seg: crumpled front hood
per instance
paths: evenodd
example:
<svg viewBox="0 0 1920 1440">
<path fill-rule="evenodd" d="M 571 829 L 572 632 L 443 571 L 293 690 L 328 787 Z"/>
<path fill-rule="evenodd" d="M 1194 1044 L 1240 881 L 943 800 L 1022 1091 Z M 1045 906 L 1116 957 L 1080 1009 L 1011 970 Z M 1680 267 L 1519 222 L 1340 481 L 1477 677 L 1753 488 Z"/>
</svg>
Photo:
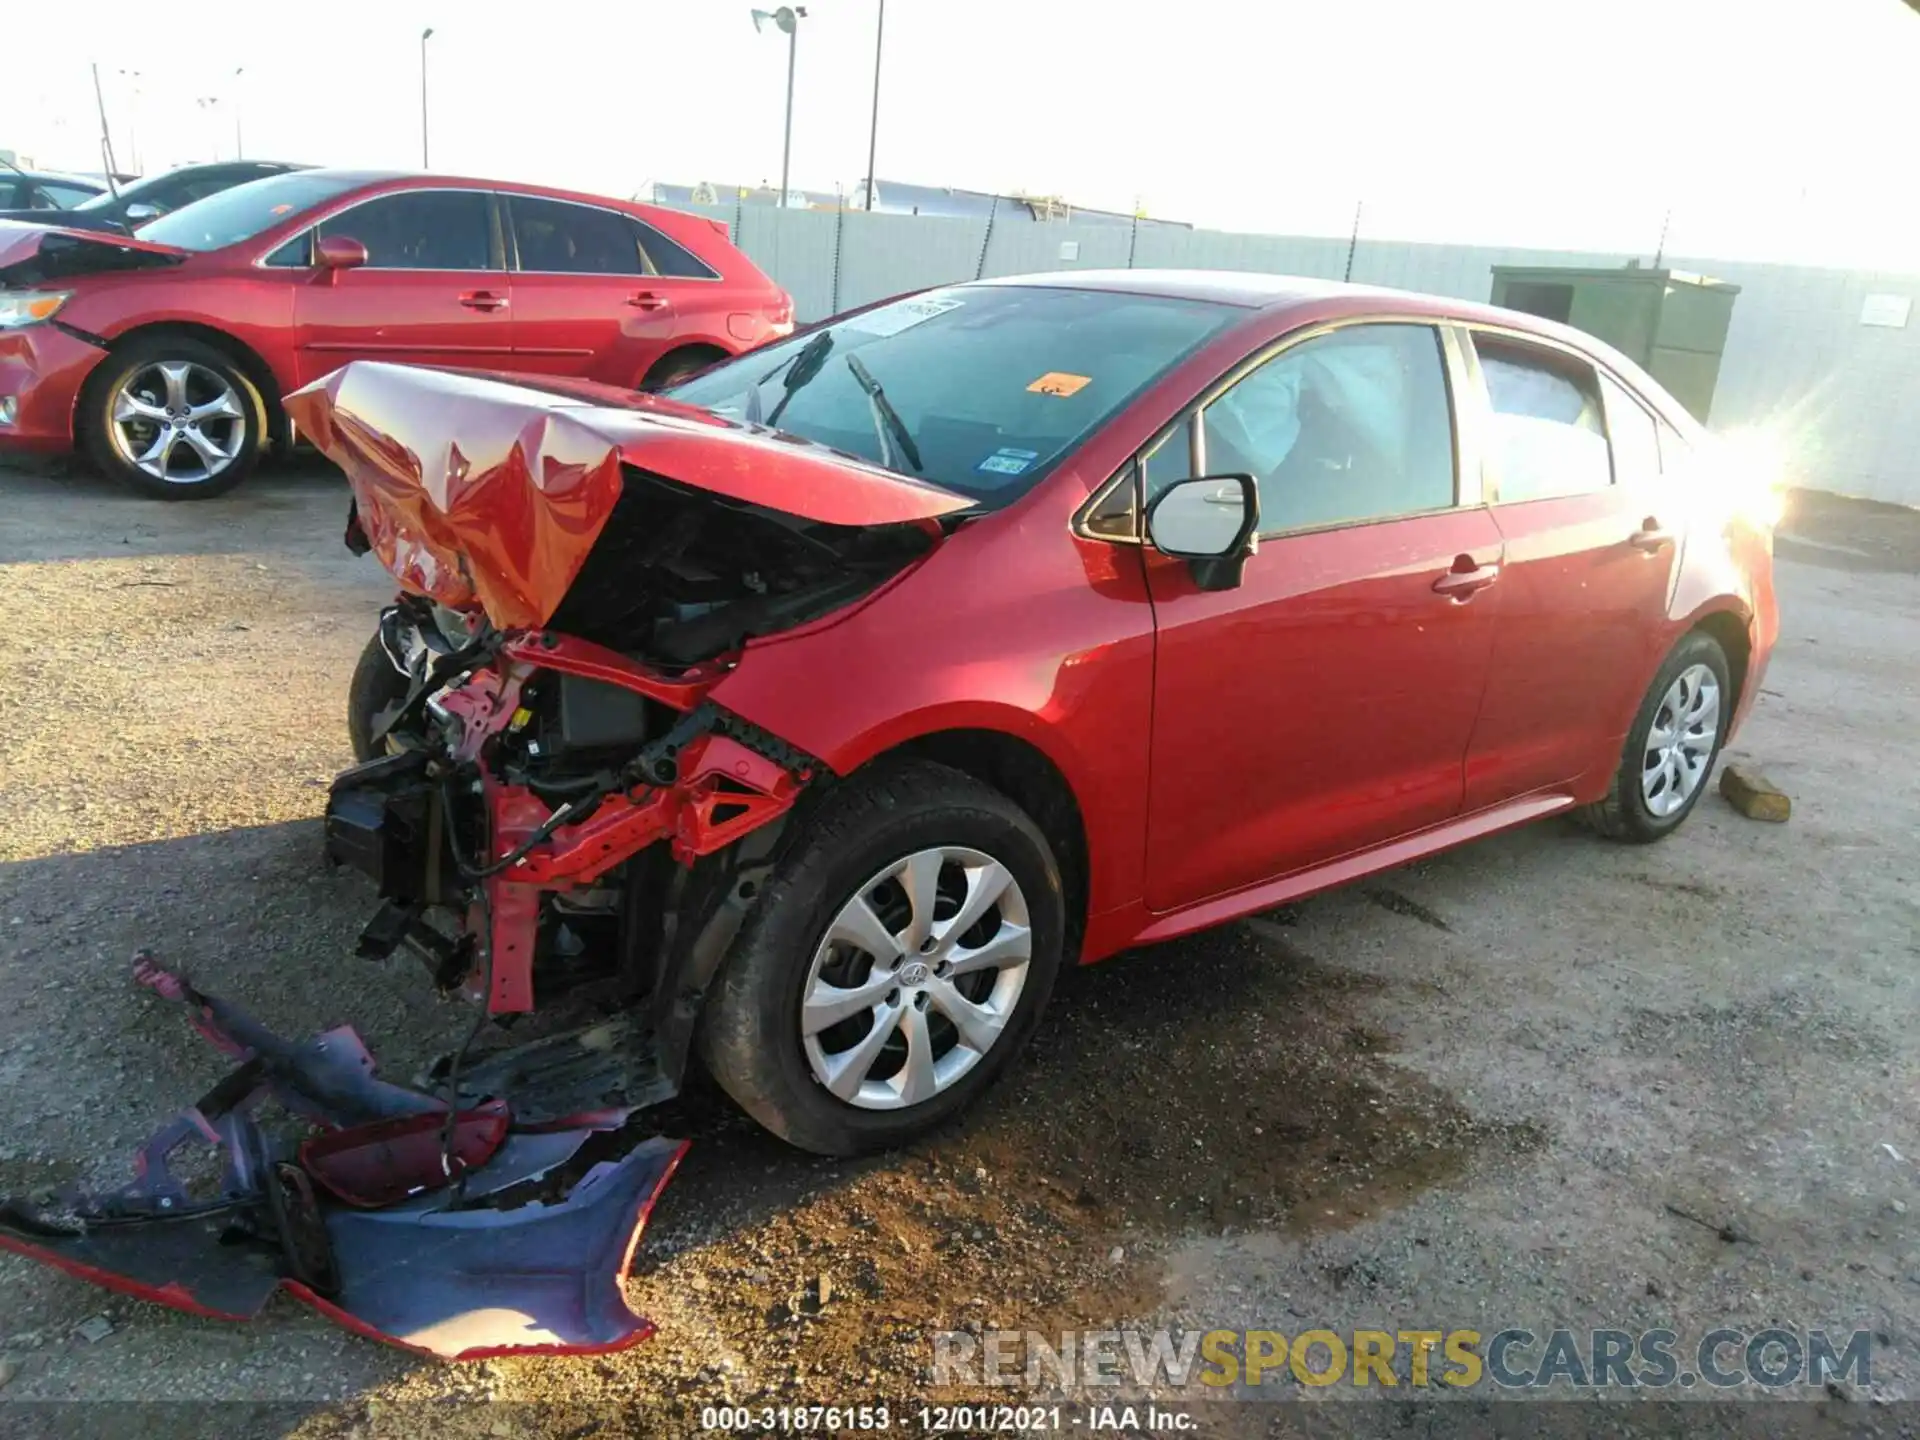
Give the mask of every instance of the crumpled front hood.
<svg viewBox="0 0 1920 1440">
<path fill-rule="evenodd" d="M 178 264 L 193 253 L 180 248 L 140 240 L 130 236 L 0 218 L 0 285 L 37 283 L 73 275 Z"/>
<path fill-rule="evenodd" d="M 948 490 L 874 467 L 800 439 L 743 425 L 665 399 L 579 382 L 528 382 L 517 378 L 361 361 L 352 363 L 287 397 L 287 409 L 302 432 L 348 474 L 361 527 L 378 557 L 404 588 L 453 607 L 481 605 L 496 628 L 538 627 L 553 616 L 623 492 L 622 465 L 631 465 L 691 488 L 818 523 L 854 527 L 926 522 L 968 508 L 972 501 Z"/>
</svg>

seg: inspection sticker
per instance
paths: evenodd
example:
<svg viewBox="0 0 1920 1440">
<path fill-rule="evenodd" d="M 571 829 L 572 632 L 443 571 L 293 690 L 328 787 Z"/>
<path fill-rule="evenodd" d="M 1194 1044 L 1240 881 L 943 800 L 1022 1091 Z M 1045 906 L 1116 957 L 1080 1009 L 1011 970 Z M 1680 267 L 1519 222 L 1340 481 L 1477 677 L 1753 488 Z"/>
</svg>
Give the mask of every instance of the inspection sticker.
<svg viewBox="0 0 1920 1440">
<path fill-rule="evenodd" d="M 964 301 L 956 298 L 934 296 L 901 301 L 852 318 L 845 322 L 847 329 L 878 336 L 890 336 L 963 306 Z"/>
<path fill-rule="evenodd" d="M 1038 459 L 1038 452 L 1014 448 L 1002 448 L 985 458 L 974 467 L 977 472 L 1010 475 L 1020 475 Z"/>
<path fill-rule="evenodd" d="M 1061 397 L 1072 396 L 1092 382 L 1091 377 L 1064 372 L 1047 372 L 1025 387 L 1029 392 Z"/>
</svg>

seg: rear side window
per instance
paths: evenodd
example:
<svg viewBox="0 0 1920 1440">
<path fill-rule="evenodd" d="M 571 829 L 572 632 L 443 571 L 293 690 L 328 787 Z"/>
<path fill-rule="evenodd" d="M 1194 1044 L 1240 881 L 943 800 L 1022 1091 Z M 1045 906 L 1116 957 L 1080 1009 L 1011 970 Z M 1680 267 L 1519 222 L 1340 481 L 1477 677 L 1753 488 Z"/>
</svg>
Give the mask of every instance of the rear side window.
<svg viewBox="0 0 1920 1440">
<path fill-rule="evenodd" d="M 1504 504 L 1598 492 L 1612 482 L 1610 455 L 1596 377 L 1591 367 L 1557 354 L 1476 335 L 1475 342 L 1492 412 L 1488 435 L 1489 457 L 1495 470 L 1498 502 Z"/>
<path fill-rule="evenodd" d="M 1381 323 L 1346 327 L 1291 347 L 1239 380 L 1202 411 L 1205 467 L 1208 474 L 1251 473 L 1259 488 L 1261 533 L 1268 534 L 1326 525 L 1364 522 L 1448 508 L 1455 502 L 1454 441 L 1449 397 L 1438 333 L 1428 326 Z"/>
<path fill-rule="evenodd" d="M 475 271 L 490 270 L 490 209 L 487 196 L 475 191 L 425 190 L 378 197 L 329 219 L 319 229 L 320 237 L 341 236 L 358 240 L 368 250 L 368 267 L 383 269 Z"/>
<path fill-rule="evenodd" d="M 623 275 L 647 274 L 637 236 L 628 217 L 610 211 L 535 197 L 514 195 L 507 198 L 518 249 L 518 268 L 524 272 Z"/>
<path fill-rule="evenodd" d="M 1612 456 L 1614 481 L 1619 484 L 1648 483 L 1658 478 L 1662 468 L 1661 451 L 1655 418 L 1622 387 L 1604 375 L 1601 379 Z"/>
<path fill-rule="evenodd" d="M 684 246 L 643 221 L 633 220 L 632 224 L 638 237 L 638 242 L 654 273 L 667 277 L 682 278 L 717 279 L 719 274 Z"/>
</svg>

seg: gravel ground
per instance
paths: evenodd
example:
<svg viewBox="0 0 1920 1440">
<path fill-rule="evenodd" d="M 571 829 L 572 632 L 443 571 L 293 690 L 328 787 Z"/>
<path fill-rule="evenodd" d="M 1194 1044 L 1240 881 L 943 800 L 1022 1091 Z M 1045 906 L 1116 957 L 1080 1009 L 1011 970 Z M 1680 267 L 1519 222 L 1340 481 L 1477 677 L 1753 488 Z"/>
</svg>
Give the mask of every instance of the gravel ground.
<svg viewBox="0 0 1920 1440">
<path fill-rule="evenodd" d="M 1844 1414 L 1920 1388 L 1920 1118 L 1915 1115 L 1920 730 L 1913 641 L 1920 602 L 1920 515 L 1802 495 L 1779 549 L 1784 635 L 1757 712 L 1737 745 L 1794 796 L 1787 826 L 1756 825 L 1710 795 L 1677 839 L 1650 849 L 1609 846 L 1560 821 L 1538 825 L 1261 917 L 1066 977 L 1029 1063 L 961 1125 L 908 1152 L 854 1165 L 804 1158 L 757 1133 L 699 1085 L 663 1122 L 697 1143 L 661 1202 L 637 1260 L 631 1296 L 662 1328 L 650 1342 L 614 1357 L 441 1366 L 363 1341 L 287 1301 L 247 1327 L 195 1320 L 0 1255 L 0 1401 L 274 1401 L 275 1411 L 6 1407 L 16 1420 L 147 1433 L 625 1433 L 616 1403 L 678 1432 L 712 1403 L 841 1403 L 929 1396 L 930 1332 L 967 1324 L 1058 1333 L 1072 1327 L 1550 1329 L 1870 1328 L 1873 1390 L 1840 1386 Z M 318 818 L 328 777 L 349 760 L 341 718 L 347 675 L 388 586 L 338 545 L 345 489 L 320 467 L 274 471 L 218 503 L 164 507 L 46 469 L 0 472 L 0 567 L 12 623 L 0 635 L 0 1028 L 0 1191 L 115 1173 L 152 1124 L 219 1074 L 215 1055 L 127 982 L 129 956 L 147 946 L 288 1034 L 350 1019 L 396 1075 L 452 1042 L 466 1022 L 411 965 L 358 962 L 351 943 L 372 902 L 364 882 L 320 866 Z M 1302 1408 L 1250 1404 L 1197 1411 L 1213 1431 L 1264 1430 Z"/>
</svg>

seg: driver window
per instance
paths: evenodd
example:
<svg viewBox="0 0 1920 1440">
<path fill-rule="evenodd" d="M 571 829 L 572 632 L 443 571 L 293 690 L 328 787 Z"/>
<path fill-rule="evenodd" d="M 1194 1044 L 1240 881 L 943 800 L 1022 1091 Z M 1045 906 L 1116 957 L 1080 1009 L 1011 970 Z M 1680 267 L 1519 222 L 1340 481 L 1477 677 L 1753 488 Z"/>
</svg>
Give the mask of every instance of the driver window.
<svg viewBox="0 0 1920 1440">
<path fill-rule="evenodd" d="M 1248 374 L 1207 405 L 1201 413 L 1207 474 L 1251 473 L 1259 489 L 1262 535 L 1347 523 L 1359 523 L 1449 508 L 1455 503 L 1455 446 L 1445 369 L 1438 333 L 1431 326 L 1381 323 L 1345 327 L 1293 346 Z"/>
<path fill-rule="evenodd" d="M 477 271 L 491 269 L 490 211 L 487 196 L 475 191 L 436 189 L 398 193 L 375 198 L 330 218 L 319 227 L 320 236 L 346 236 L 360 241 L 368 250 L 368 268 L 379 269 Z"/>
</svg>

